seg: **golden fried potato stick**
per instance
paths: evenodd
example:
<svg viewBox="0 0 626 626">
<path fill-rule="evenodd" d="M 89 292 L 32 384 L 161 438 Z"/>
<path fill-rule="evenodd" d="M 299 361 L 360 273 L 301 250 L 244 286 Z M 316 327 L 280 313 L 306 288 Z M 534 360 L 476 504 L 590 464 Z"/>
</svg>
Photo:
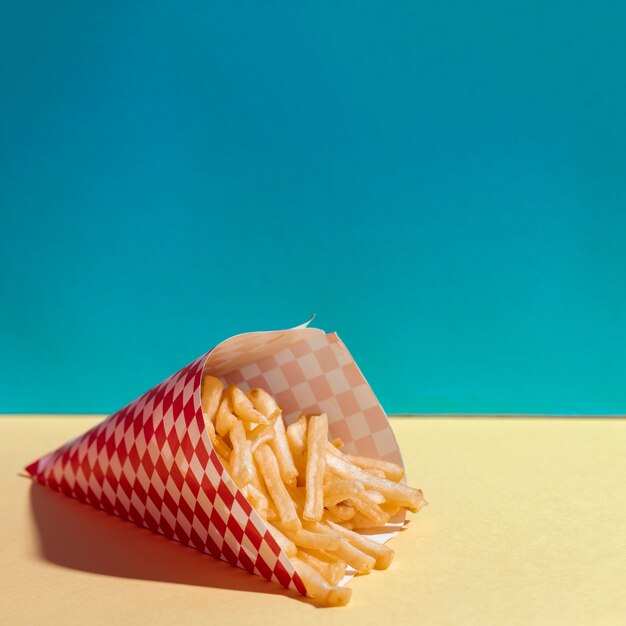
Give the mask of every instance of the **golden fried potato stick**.
<svg viewBox="0 0 626 626">
<path fill-rule="evenodd" d="M 265 496 L 268 501 L 268 506 L 267 519 L 271 522 L 279 521 L 279 515 L 269 493 L 263 478 L 258 467 L 258 462 L 254 459 L 255 473 L 256 473 L 254 486 Z M 254 458 L 254 452 L 252 457 Z"/>
<path fill-rule="evenodd" d="M 372 500 L 364 493 L 349 497 L 349 503 L 353 505 L 357 512 L 362 514 L 373 521 L 377 522 L 377 525 L 382 526 L 389 520 L 390 515 L 383 510 Z"/>
<path fill-rule="evenodd" d="M 234 385 L 229 385 L 225 393 L 229 398 L 233 413 L 242 420 L 249 422 L 261 424 L 268 424 L 269 420 L 261 413 L 254 408 L 252 403 L 246 395 L 239 388 Z"/>
<path fill-rule="evenodd" d="M 346 605 L 350 601 L 352 590 L 347 587 L 339 587 L 330 585 L 318 571 L 297 557 L 291 557 L 291 562 L 304 583 L 309 595 L 320 603 L 329 606 L 339 606 Z"/>
<path fill-rule="evenodd" d="M 382 510 L 383 510 L 387 513 L 392 517 L 397 513 L 399 512 L 401 507 L 400 507 L 393 503 L 389 503 L 385 502 L 385 503 L 379 505 Z"/>
<path fill-rule="evenodd" d="M 342 522 L 342 524 L 345 528 L 357 530 L 366 529 L 377 528 L 381 528 L 382 525 L 377 521 L 371 519 L 365 515 L 359 512 L 357 512 L 351 519 L 345 522 Z"/>
<path fill-rule="evenodd" d="M 345 458 L 358 467 L 370 471 L 375 469 L 383 472 L 386 478 L 395 482 L 400 481 L 404 475 L 404 470 L 400 465 L 378 459 L 356 455 L 344 454 Z"/>
<path fill-rule="evenodd" d="M 218 409 L 215 421 L 215 428 L 218 434 L 222 437 L 226 436 L 229 433 L 230 429 L 237 419 L 230 410 L 230 406 L 228 398 L 224 397 L 221 402 Z"/>
<path fill-rule="evenodd" d="M 287 439 L 294 463 L 298 472 L 297 485 L 304 486 L 304 479 L 306 471 L 306 441 L 308 424 L 306 416 L 302 415 L 298 420 L 287 427 L 286 432 Z"/>
<path fill-rule="evenodd" d="M 306 529 L 321 534 L 327 534 L 342 539 L 338 548 L 331 552 L 338 557 L 355 570 L 360 573 L 369 573 L 373 568 L 375 564 L 375 558 L 355 547 L 345 538 L 340 535 L 324 523 L 318 522 L 305 522 Z"/>
<path fill-rule="evenodd" d="M 345 575 L 346 564 L 334 554 L 330 552 L 320 550 L 306 549 L 306 552 L 313 556 L 319 560 L 329 563 L 338 564 L 343 568 L 343 572 L 342 576 Z"/>
<path fill-rule="evenodd" d="M 294 504 L 288 492 L 281 479 L 276 457 L 268 444 L 263 444 L 256 449 L 254 453 L 254 457 L 269 493 L 272 499 L 284 527 L 290 530 L 299 530 L 302 526 L 295 509 Z"/>
<path fill-rule="evenodd" d="M 361 482 L 366 489 L 372 489 L 378 491 L 384 495 L 388 502 L 392 502 L 414 512 L 419 511 L 421 507 L 426 504 L 421 491 L 393 481 L 375 476 L 333 453 L 329 453 L 327 448 L 326 460 L 327 466 L 335 473 L 341 477 L 348 480 L 352 479 Z"/>
<path fill-rule="evenodd" d="M 351 504 L 342 502 L 336 505 L 325 508 L 324 519 L 328 519 L 338 523 L 343 523 L 353 518 L 356 513 L 355 508 Z"/>
<path fill-rule="evenodd" d="M 368 490 L 364 493 L 369 499 L 382 508 L 382 505 L 386 503 L 386 499 L 380 492 L 373 490 Z"/>
<path fill-rule="evenodd" d="M 386 545 L 380 544 L 364 535 L 355 532 L 333 522 L 327 521 L 328 526 L 335 531 L 348 540 L 354 547 L 371 556 L 376 560 L 375 569 L 387 569 L 393 560 L 394 555 L 394 551 Z"/>
<path fill-rule="evenodd" d="M 285 484 L 289 486 L 295 486 L 298 474 L 287 439 L 285 428 L 280 409 L 277 409 L 278 417 L 273 423 L 274 437 L 270 444 L 273 449 L 277 459 L 281 475 Z"/>
<path fill-rule="evenodd" d="M 264 521 L 267 521 L 268 517 L 268 512 L 269 506 L 267 497 L 258 489 L 252 484 L 246 484 L 241 489 L 242 493 L 250 504 Z"/>
<path fill-rule="evenodd" d="M 297 551 L 297 557 L 318 571 L 325 579 L 329 584 L 334 585 L 338 584 L 344 577 L 346 568 L 345 563 L 341 563 L 340 561 L 330 562 L 321 560 L 317 558 L 304 549 Z"/>
<path fill-rule="evenodd" d="M 223 383 L 217 378 L 212 376 L 206 375 L 202 381 L 201 396 L 202 411 L 203 411 L 206 422 L 214 422 L 221 398 L 224 387 Z"/>
<path fill-rule="evenodd" d="M 253 388 L 246 394 L 255 409 L 264 415 L 269 419 L 274 413 L 276 411 L 280 409 L 274 398 L 267 392 L 260 388 Z"/>
<path fill-rule="evenodd" d="M 247 435 L 249 435 L 253 433 L 257 428 L 261 426 L 260 424 L 241 420 Z"/>
<path fill-rule="evenodd" d="M 342 480 L 342 478 L 336 474 L 329 468 L 328 464 L 326 464 L 324 476 L 324 485 L 331 484 L 337 481 Z"/>
<path fill-rule="evenodd" d="M 383 470 L 378 468 L 370 468 L 368 469 L 364 470 L 373 475 L 381 478 L 385 478 L 385 474 Z"/>
<path fill-rule="evenodd" d="M 274 436 L 271 445 L 277 459 L 281 475 L 285 484 L 289 486 L 296 484 L 296 479 L 298 472 L 294 463 L 286 436 L 284 423 L 282 419 L 282 412 L 273 397 L 261 388 L 255 388 L 246 394 L 256 410 L 263 414 L 273 425 Z"/>
<path fill-rule="evenodd" d="M 213 446 L 218 455 L 227 459 L 230 457 L 231 449 L 215 431 L 215 427 L 212 422 L 208 421 L 207 420 L 206 424 L 210 439 Z"/>
<path fill-rule="evenodd" d="M 233 448 L 230 458 L 231 474 L 235 481 L 240 487 L 253 481 L 255 476 L 255 470 L 250 442 L 246 438 L 244 427 L 241 421 L 236 420 L 230 430 L 230 437 Z"/>
<path fill-rule="evenodd" d="M 340 458 L 345 459 L 346 457 L 344 453 L 335 446 L 333 445 L 331 441 L 330 441 L 328 442 L 327 443 L 327 452 L 332 454 Z"/>
<path fill-rule="evenodd" d="M 283 434 L 284 446 L 288 455 L 288 459 L 287 463 L 291 462 L 294 481 L 297 471 L 293 464 L 293 460 L 287 443 L 287 439 L 284 435 L 285 431 L 285 425 L 282 419 L 282 412 L 273 397 L 265 390 L 255 387 L 246 394 L 253 407 L 267 418 L 271 427 L 272 436 L 263 439 L 274 439 L 276 434 L 274 426 L 278 424 L 277 428 L 281 430 Z M 285 472 L 285 461 L 282 457 L 284 456 L 283 443 L 282 441 L 277 444 L 274 441 L 271 445 L 277 460 L 281 475 L 287 484 L 291 483 L 289 472 Z M 280 452 L 277 452 L 277 448 L 280 448 Z"/>
<path fill-rule="evenodd" d="M 271 523 L 269 521 L 265 521 L 266 526 L 275 540 L 279 546 L 285 553 L 289 558 L 295 557 L 297 553 L 297 549 L 295 544 L 290 540 L 279 530 Z"/>
<path fill-rule="evenodd" d="M 327 483 L 323 488 L 324 506 L 328 508 L 333 506 L 353 496 L 363 494 L 365 490 L 362 484 L 355 480 L 346 480 L 338 479 Z"/>
<path fill-rule="evenodd" d="M 338 549 L 333 552 L 350 567 L 362 574 L 367 574 L 372 570 L 375 564 L 375 559 L 369 555 L 361 551 L 346 540 L 343 540 Z"/>
<path fill-rule="evenodd" d="M 277 527 L 282 531 L 285 536 L 295 543 L 297 547 L 310 549 L 335 551 L 340 547 L 341 539 L 339 536 L 307 530 L 301 529 L 293 531 L 289 530 L 279 523 L 277 523 Z"/>
<path fill-rule="evenodd" d="M 323 514 L 324 500 L 323 481 L 326 462 L 326 448 L 328 441 L 328 419 L 326 414 L 310 416 L 309 420 L 307 436 L 306 453 L 307 457 L 305 482 L 306 486 L 306 498 L 302 517 L 306 520 L 321 520 Z"/>
<path fill-rule="evenodd" d="M 297 515 L 301 518 L 304 507 L 305 499 L 305 488 L 301 487 L 288 487 L 287 490 L 293 502 L 296 509 Z"/>
<path fill-rule="evenodd" d="M 250 441 L 253 452 L 260 444 L 267 443 L 274 438 L 274 430 L 272 424 L 266 425 L 259 425 L 248 433 L 248 440 Z"/>
</svg>

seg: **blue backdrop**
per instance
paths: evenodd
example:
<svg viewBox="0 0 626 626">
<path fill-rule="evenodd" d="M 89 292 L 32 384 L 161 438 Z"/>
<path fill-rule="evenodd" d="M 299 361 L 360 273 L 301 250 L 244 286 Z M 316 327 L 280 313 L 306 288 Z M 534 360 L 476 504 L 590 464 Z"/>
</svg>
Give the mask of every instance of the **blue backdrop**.
<svg viewBox="0 0 626 626">
<path fill-rule="evenodd" d="M 223 338 L 238 332 L 291 326 L 317 312 L 316 326 L 339 331 L 388 411 L 603 413 L 626 412 L 626 4 L 614 2 L 399 2 L 229 3 L 2 1 L 0 32 L 0 412 L 111 412 Z"/>
</svg>

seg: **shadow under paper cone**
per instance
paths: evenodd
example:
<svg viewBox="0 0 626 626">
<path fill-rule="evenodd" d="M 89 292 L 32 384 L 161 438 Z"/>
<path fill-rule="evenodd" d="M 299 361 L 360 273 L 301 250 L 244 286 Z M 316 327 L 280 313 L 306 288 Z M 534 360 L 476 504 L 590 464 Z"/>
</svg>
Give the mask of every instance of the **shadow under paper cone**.
<svg viewBox="0 0 626 626">
<path fill-rule="evenodd" d="M 148 530 L 136 526 L 33 482 L 30 489 L 31 514 L 39 542 L 39 556 L 42 560 L 75 570 L 116 577 L 148 580 L 287 596 L 304 600 L 302 596 L 219 560 Z"/>
</svg>

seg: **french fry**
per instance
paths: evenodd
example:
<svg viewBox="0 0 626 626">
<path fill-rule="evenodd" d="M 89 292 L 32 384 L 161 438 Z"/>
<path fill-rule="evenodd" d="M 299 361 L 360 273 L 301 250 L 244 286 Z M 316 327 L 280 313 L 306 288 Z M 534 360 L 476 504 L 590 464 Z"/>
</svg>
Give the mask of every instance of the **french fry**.
<svg viewBox="0 0 626 626">
<path fill-rule="evenodd" d="M 275 540 L 281 548 L 289 558 L 295 557 L 297 553 L 297 549 L 295 544 L 290 540 L 279 530 L 271 523 L 269 521 L 265 521 L 266 525 L 270 533 Z"/>
<path fill-rule="evenodd" d="M 252 388 L 247 394 L 248 399 L 252 402 L 253 407 L 269 419 L 279 409 L 278 405 L 272 396 L 264 390 L 260 388 Z"/>
<path fill-rule="evenodd" d="M 293 541 L 295 545 L 301 548 L 320 550 L 336 551 L 340 546 L 341 542 L 341 538 L 337 535 L 317 532 L 309 530 L 301 529 L 293 531 L 286 528 L 280 524 L 276 524 L 286 537 Z"/>
<path fill-rule="evenodd" d="M 222 437 L 226 436 L 229 433 L 230 429 L 237 419 L 230 410 L 230 406 L 228 398 L 224 397 L 219 406 L 215 420 L 215 428 L 218 434 Z"/>
<path fill-rule="evenodd" d="M 340 450 L 329 441 L 328 443 L 327 441 L 327 452 L 332 454 L 340 458 L 345 459 L 345 455 L 343 454 L 341 450 Z"/>
<path fill-rule="evenodd" d="M 230 456 L 231 449 L 215 431 L 215 427 L 212 422 L 208 421 L 207 420 L 206 425 L 209 435 L 211 442 L 216 452 L 227 460 Z"/>
<path fill-rule="evenodd" d="M 331 562 L 320 560 L 305 550 L 298 550 L 297 557 L 318 571 L 325 579 L 329 584 L 334 585 L 338 584 L 344 577 L 346 568 L 345 563 L 338 560 Z"/>
<path fill-rule="evenodd" d="M 377 525 L 382 526 L 389 520 L 389 514 L 384 511 L 371 499 L 364 493 L 349 497 L 349 501 L 357 511 L 373 521 L 377 522 Z"/>
<path fill-rule="evenodd" d="M 324 478 L 324 485 L 330 484 L 337 481 L 343 480 L 341 477 L 336 474 L 326 465 L 325 469 Z"/>
<path fill-rule="evenodd" d="M 247 484 L 253 481 L 255 473 L 254 465 L 250 443 L 246 438 L 243 425 L 241 421 L 236 420 L 230 430 L 230 437 L 233 448 L 231 454 L 230 461 L 232 477 L 239 486 Z"/>
<path fill-rule="evenodd" d="M 386 501 L 385 497 L 379 492 L 374 490 L 368 490 L 364 493 L 368 498 L 376 504 L 382 507 L 382 506 Z"/>
<path fill-rule="evenodd" d="M 382 471 L 387 479 L 397 482 L 401 480 L 404 475 L 404 469 L 399 465 L 394 463 L 388 462 L 373 458 L 355 455 L 345 454 L 345 458 L 358 467 L 367 470 L 377 469 Z"/>
<path fill-rule="evenodd" d="M 339 503 L 339 504 L 325 508 L 324 518 L 331 520 L 338 523 L 343 523 L 353 518 L 356 513 L 355 507 L 348 503 Z"/>
<path fill-rule="evenodd" d="M 397 513 L 399 512 L 401 507 L 398 506 L 392 503 L 391 504 L 386 502 L 384 503 L 379 505 L 383 511 L 384 510 L 387 513 L 392 517 Z"/>
<path fill-rule="evenodd" d="M 217 454 L 218 458 L 220 461 L 225 470 L 229 471 L 228 470 L 229 466 L 229 461 L 225 457 L 218 453 Z"/>
<path fill-rule="evenodd" d="M 329 521 L 328 526 L 345 538 L 356 548 L 373 557 L 376 561 L 375 566 L 376 569 L 387 569 L 393 560 L 394 551 L 386 545 L 380 544 L 367 537 Z"/>
<path fill-rule="evenodd" d="M 318 571 L 297 557 L 292 557 L 291 561 L 294 567 L 306 586 L 307 591 L 310 596 L 322 604 L 329 606 L 338 606 L 345 605 L 350 601 L 352 590 L 347 587 L 339 587 L 330 585 Z"/>
<path fill-rule="evenodd" d="M 304 485 L 304 478 L 306 471 L 306 451 L 307 421 L 306 416 L 302 415 L 298 420 L 287 427 L 286 432 L 287 439 L 294 463 L 298 472 L 298 478 L 297 483 L 300 487 Z"/>
<path fill-rule="evenodd" d="M 271 522 L 275 522 L 280 520 L 279 516 L 271 497 L 268 492 L 262 477 L 258 471 L 257 466 L 255 461 L 255 469 L 257 472 L 257 480 L 259 484 L 255 485 L 262 495 L 264 495 L 268 502 L 267 519 Z"/>
<path fill-rule="evenodd" d="M 268 517 L 268 512 L 269 506 L 267 497 L 258 489 L 252 484 L 246 484 L 241 490 L 244 496 L 263 520 L 267 521 Z"/>
<path fill-rule="evenodd" d="M 322 520 L 329 520 L 338 523 L 343 523 L 348 521 L 352 516 L 352 515 L 347 519 L 343 519 L 341 515 L 334 510 L 337 507 L 333 507 L 329 508 L 325 508 Z"/>
<path fill-rule="evenodd" d="M 229 398 L 233 413 L 241 419 L 249 422 L 261 424 L 268 424 L 269 422 L 267 418 L 261 413 L 255 409 L 252 403 L 246 395 L 239 388 L 234 385 L 230 385 L 226 390 L 226 394 Z"/>
<path fill-rule="evenodd" d="M 375 476 L 332 453 L 326 453 L 326 463 L 336 474 L 345 479 L 351 479 L 356 480 L 362 483 L 366 489 L 372 489 L 378 491 L 384 495 L 388 501 L 393 502 L 410 510 L 416 513 L 425 503 L 421 491 L 393 481 Z"/>
<path fill-rule="evenodd" d="M 326 459 L 326 447 L 328 440 L 328 419 L 326 414 L 310 416 L 308 426 L 306 451 L 307 455 L 306 468 L 306 499 L 303 514 L 303 518 L 307 520 L 321 520 L 323 513 L 324 502 L 323 481 Z"/>
<path fill-rule="evenodd" d="M 364 529 L 379 528 L 382 526 L 379 522 L 368 517 L 362 513 L 357 512 L 351 519 L 345 522 L 342 522 L 342 525 L 346 528 L 355 530 Z"/>
<path fill-rule="evenodd" d="M 255 450 L 254 455 L 268 491 L 272 499 L 282 523 L 285 528 L 291 530 L 299 530 L 302 526 L 296 512 L 294 504 L 286 488 L 281 479 L 277 462 L 273 452 L 267 444 L 263 444 Z"/>
<path fill-rule="evenodd" d="M 246 421 L 242 421 L 243 426 L 245 431 L 247 435 L 251 435 L 257 428 L 261 426 L 260 424 Z"/>
<path fill-rule="evenodd" d="M 364 493 L 364 488 L 362 484 L 354 480 L 340 480 L 330 481 L 323 488 L 324 507 L 331 507 L 353 496 L 356 496 Z"/>
<path fill-rule="evenodd" d="M 295 486 L 298 472 L 293 459 L 289 445 L 287 440 L 285 428 L 280 409 L 277 409 L 278 417 L 273 423 L 274 437 L 270 444 L 276 456 L 283 481 L 287 485 Z"/>
<path fill-rule="evenodd" d="M 341 539 L 339 547 L 331 552 L 334 554 L 359 573 L 369 573 L 375 564 L 375 558 L 357 548 L 327 525 L 319 522 L 305 522 L 306 529 L 321 534 L 327 534 Z"/>
<path fill-rule="evenodd" d="M 368 469 L 364 470 L 373 475 L 381 478 L 385 478 L 385 474 L 383 470 L 378 468 L 370 468 Z"/>
<path fill-rule="evenodd" d="M 320 550 L 306 549 L 307 552 L 319 560 L 330 563 L 341 563 L 345 568 L 345 562 L 341 561 L 337 556 L 330 552 Z"/>
<path fill-rule="evenodd" d="M 288 487 L 288 491 L 294 503 L 298 516 L 302 517 L 305 501 L 305 487 Z"/>
<path fill-rule="evenodd" d="M 358 572 L 364 574 L 368 573 L 373 569 L 376 562 L 374 558 L 360 550 L 346 540 L 342 540 L 340 546 L 334 553 L 348 565 Z"/>
<path fill-rule="evenodd" d="M 269 442 L 274 436 L 274 430 L 271 424 L 266 425 L 259 425 L 254 429 L 249 432 L 248 436 L 253 452 L 261 444 Z"/>
<path fill-rule="evenodd" d="M 339 438 L 335 438 L 330 441 L 330 442 L 334 447 L 339 449 L 343 447 L 344 443 L 343 439 Z"/>
<path fill-rule="evenodd" d="M 223 383 L 217 378 L 206 374 L 202 382 L 201 395 L 202 412 L 203 411 L 206 422 L 214 422 L 221 398 L 224 387 Z"/>
</svg>

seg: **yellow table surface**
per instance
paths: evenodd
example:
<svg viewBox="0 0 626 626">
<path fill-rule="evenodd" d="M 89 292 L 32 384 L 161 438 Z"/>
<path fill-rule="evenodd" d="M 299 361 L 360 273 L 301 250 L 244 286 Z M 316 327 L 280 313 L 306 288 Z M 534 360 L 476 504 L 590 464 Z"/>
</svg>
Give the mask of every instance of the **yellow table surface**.
<svg viewBox="0 0 626 626">
<path fill-rule="evenodd" d="M 18 474 L 23 465 L 93 426 L 102 416 L 0 416 L 2 506 L 0 510 L 1 540 L 0 623 L 9 625 L 68 624 L 177 624 L 298 624 L 401 624 L 448 625 L 585 624 L 626 624 L 626 419 L 397 417 L 391 420 L 405 459 L 410 483 L 423 489 L 430 502 L 390 544 L 397 552 L 390 570 L 352 579 L 353 602 L 346 608 L 320 609 L 273 584 L 35 484 Z"/>
</svg>

